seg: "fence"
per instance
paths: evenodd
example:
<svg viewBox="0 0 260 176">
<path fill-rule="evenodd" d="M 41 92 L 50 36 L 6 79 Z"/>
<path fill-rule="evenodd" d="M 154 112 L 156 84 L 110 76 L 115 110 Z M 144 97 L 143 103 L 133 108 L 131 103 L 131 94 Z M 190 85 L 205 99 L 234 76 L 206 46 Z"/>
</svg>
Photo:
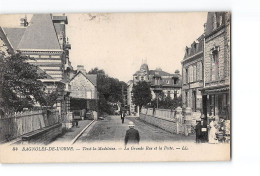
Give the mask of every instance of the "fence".
<svg viewBox="0 0 260 176">
<path fill-rule="evenodd" d="M 58 110 L 41 110 L 37 111 L 27 111 L 19 113 L 12 114 L 6 115 L 2 118 L 0 120 L 0 142 L 8 141 L 15 138 L 33 131 L 41 129 L 45 127 L 51 126 L 57 123 L 59 123 L 59 119 Z"/>
</svg>

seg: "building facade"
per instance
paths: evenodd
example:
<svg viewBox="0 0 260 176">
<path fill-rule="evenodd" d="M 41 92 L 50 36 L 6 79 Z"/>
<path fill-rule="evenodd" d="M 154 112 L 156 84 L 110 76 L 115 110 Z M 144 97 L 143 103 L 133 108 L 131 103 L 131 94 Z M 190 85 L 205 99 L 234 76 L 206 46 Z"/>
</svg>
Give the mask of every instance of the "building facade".
<svg viewBox="0 0 260 176">
<path fill-rule="evenodd" d="M 203 101 L 203 112 L 205 116 L 210 118 L 213 117 L 217 120 L 221 118 L 228 120 L 230 120 L 230 57 L 230 22 L 230 13 L 226 12 L 209 12 L 208 14 L 205 33 L 205 39 L 204 62 L 204 87 L 201 89 Z"/>
<path fill-rule="evenodd" d="M 166 97 L 168 96 L 173 99 L 181 96 L 181 90 L 182 82 L 180 73 L 177 69 L 174 74 L 168 73 L 159 68 L 158 68 L 154 70 L 149 70 L 148 64 L 144 63 L 143 63 L 138 71 L 134 74 L 133 75 L 133 80 L 129 81 L 128 84 L 128 90 L 127 88 L 128 96 L 128 104 L 130 107 L 130 113 L 139 113 L 139 108 L 136 107 L 132 102 L 132 92 L 131 94 L 134 85 L 141 81 L 145 81 L 149 83 L 151 88 L 152 98 L 152 99 L 156 99 L 160 93 L 160 95 L 162 94 Z"/>
<path fill-rule="evenodd" d="M 166 72 L 159 68 L 157 68 L 154 70 L 149 70 L 148 65 L 146 64 L 142 64 L 139 71 L 136 72 L 133 76 L 133 85 L 140 81 L 145 81 L 150 83 L 152 95 L 152 98 L 155 99 L 158 90 L 162 92 L 163 92 L 164 96 L 169 96 L 173 99 L 179 97 L 181 94 L 181 76 L 178 70 L 176 70 L 174 74 L 171 74 Z"/>
<path fill-rule="evenodd" d="M 70 81 L 71 87 L 71 92 L 70 96 L 74 98 L 94 99 L 97 99 L 97 75 L 95 74 L 87 74 L 84 68 L 84 66 L 78 65 L 77 68 L 78 68 L 77 71 L 72 74 L 72 77 Z"/>
<path fill-rule="evenodd" d="M 199 88 L 203 88 L 203 82 L 204 78 L 203 69 L 204 45 L 204 35 L 201 35 L 197 40 L 192 43 L 190 47 L 186 47 L 185 51 L 185 55 L 183 61 L 181 62 L 182 64 L 182 99 L 183 107 L 191 107 L 193 112 L 197 112 L 202 110 L 202 96 Z"/>
<path fill-rule="evenodd" d="M 72 110 L 87 109 L 93 109 L 97 110 L 98 91 L 97 90 L 97 75 L 95 74 L 87 74 L 86 71 L 82 65 L 78 65 L 76 70 L 75 71 L 71 70 L 70 73 L 70 77 L 71 93 L 70 95 Z"/>
<path fill-rule="evenodd" d="M 3 32 L 7 38 L 15 52 L 20 52 L 21 55 L 28 56 L 33 59 L 27 61 L 30 63 L 37 66 L 39 70 L 43 71 L 47 78 L 41 80 L 46 86 L 45 90 L 48 94 L 56 90 L 58 91 L 58 97 L 57 102 L 55 106 L 59 111 L 62 120 L 66 120 L 66 116 L 70 109 L 70 104 L 69 95 L 70 91 L 69 78 L 69 70 L 72 69 L 69 59 L 69 51 L 71 48 L 66 35 L 66 24 L 68 24 L 68 20 L 66 16 L 62 15 L 61 16 L 57 16 L 50 14 L 33 14 L 31 21 L 22 27 L 14 28 L 2 28 Z"/>
</svg>

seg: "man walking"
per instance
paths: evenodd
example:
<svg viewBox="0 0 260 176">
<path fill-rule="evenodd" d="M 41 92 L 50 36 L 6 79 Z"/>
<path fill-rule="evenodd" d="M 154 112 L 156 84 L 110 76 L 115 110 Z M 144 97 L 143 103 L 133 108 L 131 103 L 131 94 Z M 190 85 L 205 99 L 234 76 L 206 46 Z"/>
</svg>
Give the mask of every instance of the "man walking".
<svg viewBox="0 0 260 176">
<path fill-rule="evenodd" d="M 126 131 L 125 140 L 125 145 L 130 144 L 139 144 L 140 138 L 140 136 L 138 130 L 134 129 L 135 126 L 133 122 L 130 121 L 128 127 L 129 125 L 129 129 Z"/>
<path fill-rule="evenodd" d="M 125 111 L 122 111 L 121 115 L 122 125 L 124 123 L 125 115 Z"/>
</svg>

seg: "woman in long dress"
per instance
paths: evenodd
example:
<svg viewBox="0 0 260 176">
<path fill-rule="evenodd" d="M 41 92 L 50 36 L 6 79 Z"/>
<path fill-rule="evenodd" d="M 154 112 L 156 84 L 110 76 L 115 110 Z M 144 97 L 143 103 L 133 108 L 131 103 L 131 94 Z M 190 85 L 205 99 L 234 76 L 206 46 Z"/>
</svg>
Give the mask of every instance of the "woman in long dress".
<svg viewBox="0 0 260 176">
<path fill-rule="evenodd" d="M 217 129 L 215 126 L 215 124 L 214 120 L 212 120 L 209 125 L 209 143 L 214 144 L 218 143 L 218 141 L 216 137 Z"/>
</svg>

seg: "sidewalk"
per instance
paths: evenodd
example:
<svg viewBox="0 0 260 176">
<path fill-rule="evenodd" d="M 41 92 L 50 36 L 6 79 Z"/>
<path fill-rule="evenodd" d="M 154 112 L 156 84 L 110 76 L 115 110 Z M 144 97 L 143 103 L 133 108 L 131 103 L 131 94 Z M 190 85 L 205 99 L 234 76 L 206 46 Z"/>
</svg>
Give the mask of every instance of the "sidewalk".
<svg viewBox="0 0 260 176">
<path fill-rule="evenodd" d="M 94 120 L 82 120 L 78 122 L 78 128 L 76 127 L 75 126 L 70 129 L 60 136 L 55 139 L 51 144 L 53 144 L 61 142 L 71 142 L 85 127 L 93 121 Z"/>
</svg>

